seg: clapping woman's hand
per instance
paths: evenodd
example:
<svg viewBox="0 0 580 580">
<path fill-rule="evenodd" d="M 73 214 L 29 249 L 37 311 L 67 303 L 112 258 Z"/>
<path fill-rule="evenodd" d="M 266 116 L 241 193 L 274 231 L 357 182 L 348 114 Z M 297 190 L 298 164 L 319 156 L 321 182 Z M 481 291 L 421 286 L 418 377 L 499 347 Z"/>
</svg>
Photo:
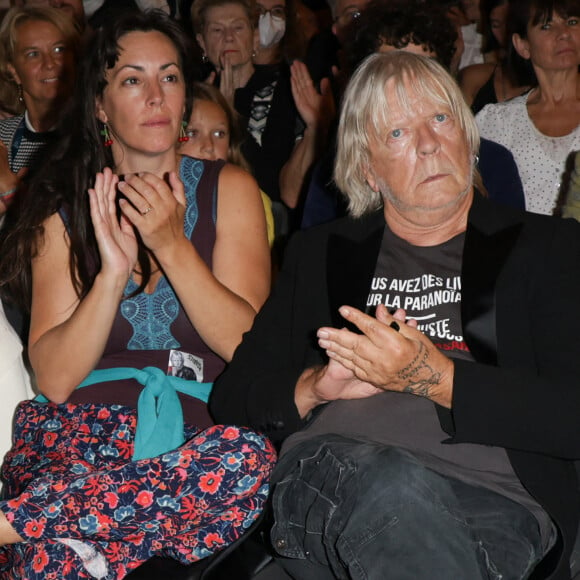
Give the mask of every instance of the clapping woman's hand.
<svg viewBox="0 0 580 580">
<path fill-rule="evenodd" d="M 307 126 L 316 130 L 322 128 L 325 130 L 330 126 L 335 117 L 336 113 L 335 101 L 332 92 L 329 79 L 322 79 L 320 93 L 316 90 L 308 69 L 305 64 L 297 60 L 291 64 L 291 89 L 295 104 L 300 115 Z"/>
<path fill-rule="evenodd" d="M 146 247 L 156 255 L 176 242 L 185 239 L 183 227 L 186 202 L 183 184 L 175 172 L 170 172 L 167 181 L 151 173 L 135 174 L 126 177 L 118 186 L 121 192 L 126 196 L 127 200 L 120 200 L 121 209 L 124 215 L 137 229 Z"/>
<path fill-rule="evenodd" d="M 90 208 L 91 218 L 95 232 L 102 264 L 101 272 L 123 277 L 125 283 L 131 274 L 137 261 L 137 241 L 134 229 L 132 225 L 125 215 L 117 216 L 116 200 L 117 194 L 118 178 L 109 168 L 105 168 L 102 173 L 96 175 L 94 188 L 89 189 Z"/>
</svg>

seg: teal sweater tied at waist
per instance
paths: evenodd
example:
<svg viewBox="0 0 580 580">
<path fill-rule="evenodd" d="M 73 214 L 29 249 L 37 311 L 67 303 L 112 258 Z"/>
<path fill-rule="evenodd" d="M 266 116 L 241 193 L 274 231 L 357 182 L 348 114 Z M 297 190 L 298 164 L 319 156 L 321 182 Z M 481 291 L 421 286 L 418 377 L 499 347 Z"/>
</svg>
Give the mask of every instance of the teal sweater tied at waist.
<svg viewBox="0 0 580 580">
<path fill-rule="evenodd" d="M 105 382 L 128 379 L 135 379 L 144 387 L 138 399 L 137 424 L 134 445 L 133 460 L 152 458 L 177 448 L 185 443 L 183 413 L 177 392 L 199 399 L 207 404 L 213 383 L 201 383 L 167 375 L 161 370 L 155 367 L 146 367 L 142 370 L 128 367 L 93 370 L 77 388 Z M 50 402 L 42 395 L 38 395 L 34 400 L 41 403 Z"/>
</svg>

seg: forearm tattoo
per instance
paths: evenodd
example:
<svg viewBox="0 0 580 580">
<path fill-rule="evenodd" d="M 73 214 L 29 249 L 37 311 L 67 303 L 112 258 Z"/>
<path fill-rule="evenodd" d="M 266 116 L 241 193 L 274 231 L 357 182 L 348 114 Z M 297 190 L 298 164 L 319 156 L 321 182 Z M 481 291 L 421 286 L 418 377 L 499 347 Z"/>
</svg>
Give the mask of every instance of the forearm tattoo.
<svg viewBox="0 0 580 580">
<path fill-rule="evenodd" d="M 423 344 L 421 344 L 418 353 L 408 365 L 396 373 L 398 377 L 404 384 L 403 392 L 430 398 L 431 394 L 431 389 L 439 385 L 441 381 L 441 373 L 436 371 L 428 364 L 429 352 Z"/>
</svg>

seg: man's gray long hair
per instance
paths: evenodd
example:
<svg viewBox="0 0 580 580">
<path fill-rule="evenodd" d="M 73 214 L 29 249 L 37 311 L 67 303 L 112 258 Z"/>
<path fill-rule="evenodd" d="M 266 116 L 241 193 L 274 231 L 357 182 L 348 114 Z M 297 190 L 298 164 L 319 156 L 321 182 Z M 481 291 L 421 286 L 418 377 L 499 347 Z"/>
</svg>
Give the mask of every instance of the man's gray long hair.
<svg viewBox="0 0 580 580">
<path fill-rule="evenodd" d="M 473 156 L 477 154 L 479 147 L 479 132 L 472 114 L 456 82 L 442 66 L 432 59 L 403 51 L 395 51 L 388 53 L 377 53 L 370 56 L 361 64 L 351 79 L 344 94 L 337 137 L 337 153 L 334 172 L 334 178 L 338 188 L 347 196 L 349 213 L 356 218 L 381 207 L 383 202 L 381 193 L 372 190 L 366 180 L 366 173 L 371 164 L 370 145 L 373 140 L 381 138 L 381 134 L 389 124 L 389 105 L 386 85 L 392 78 L 396 94 L 391 94 L 407 112 L 412 108 L 406 88 L 410 85 L 415 93 L 425 100 L 440 103 L 450 110 L 454 118 L 458 121 Z M 478 172 L 474 169 L 474 183 L 479 186 L 481 182 Z"/>
</svg>

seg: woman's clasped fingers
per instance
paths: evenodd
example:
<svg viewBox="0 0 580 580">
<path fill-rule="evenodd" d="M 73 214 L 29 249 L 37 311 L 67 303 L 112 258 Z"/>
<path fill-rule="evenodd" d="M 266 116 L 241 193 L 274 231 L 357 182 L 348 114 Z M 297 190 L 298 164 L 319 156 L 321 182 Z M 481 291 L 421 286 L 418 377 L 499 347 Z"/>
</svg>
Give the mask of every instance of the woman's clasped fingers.
<svg viewBox="0 0 580 580">
<path fill-rule="evenodd" d="M 119 189 L 126 199 L 121 201 L 121 206 L 124 212 L 131 218 L 135 218 L 139 215 L 144 216 L 157 207 L 158 212 L 162 209 L 157 190 L 154 186 L 150 185 L 145 178 L 145 174 L 132 174 L 125 176 L 123 180 L 119 182 Z M 131 207 L 124 203 L 127 199 L 130 203 Z"/>
<path fill-rule="evenodd" d="M 126 176 L 124 180 L 119 182 L 119 189 L 126 199 L 120 199 L 120 206 L 123 212 L 137 228 L 154 229 L 159 223 L 167 219 L 167 212 L 172 210 L 167 205 L 174 205 L 173 199 L 169 200 L 172 195 L 166 191 L 170 187 L 162 180 L 150 174 L 134 174 Z"/>
<path fill-rule="evenodd" d="M 173 171 L 169 176 L 167 181 L 153 174 L 149 173 L 128 176 L 124 181 L 119 183 L 119 189 L 127 199 L 119 201 L 123 213 L 138 230 L 146 246 L 151 250 L 155 252 L 162 246 L 178 238 L 183 236 L 183 223 L 185 208 L 185 198 L 183 184 Z"/>
</svg>

